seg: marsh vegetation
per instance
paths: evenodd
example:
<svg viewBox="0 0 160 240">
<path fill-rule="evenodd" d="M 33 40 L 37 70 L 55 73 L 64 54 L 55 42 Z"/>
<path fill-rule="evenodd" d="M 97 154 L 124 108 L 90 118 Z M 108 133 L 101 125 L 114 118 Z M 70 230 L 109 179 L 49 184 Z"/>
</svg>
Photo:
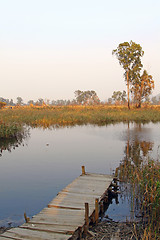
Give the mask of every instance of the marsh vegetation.
<svg viewBox="0 0 160 240">
<path fill-rule="evenodd" d="M 111 123 L 126 122 L 148 123 L 149 122 L 160 122 L 160 106 L 154 106 L 144 107 L 140 109 L 135 108 L 131 108 L 129 111 L 126 106 L 109 106 L 105 105 L 89 106 L 83 106 L 79 105 L 73 106 L 56 106 L 52 107 L 50 106 L 44 105 L 42 106 L 23 106 L 13 107 L 12 109 L 8 108 L 0 110 L 0 138 L 9 138 L 16 137 L 22 130 L 25 125 L 33 127 L 42 127 L 44 128 L 66 126 L 93 124 L 101 126 L 106 125 Z"/>
</svg>

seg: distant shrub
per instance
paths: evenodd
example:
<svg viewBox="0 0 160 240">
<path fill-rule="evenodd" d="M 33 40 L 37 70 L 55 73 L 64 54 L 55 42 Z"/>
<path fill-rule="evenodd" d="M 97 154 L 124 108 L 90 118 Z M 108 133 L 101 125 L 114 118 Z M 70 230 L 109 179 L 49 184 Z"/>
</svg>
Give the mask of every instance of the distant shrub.
<svg viewBox="0 0 160 240">
<path fill-rule="evenodd" d="M 4 102 L 0 102 L 0 109 L 5 107 L 6 105 L 6 103 Z"/>
</svg>

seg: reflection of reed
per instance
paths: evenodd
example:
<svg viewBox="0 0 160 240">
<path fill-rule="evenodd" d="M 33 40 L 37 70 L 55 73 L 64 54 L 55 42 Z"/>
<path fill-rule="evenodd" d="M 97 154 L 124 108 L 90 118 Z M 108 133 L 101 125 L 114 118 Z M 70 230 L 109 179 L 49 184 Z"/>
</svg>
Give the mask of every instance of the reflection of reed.
<svg viewBox="0 0 160 240">
<path fill-rule="evenodd" d="M 160 165 L 158 162 L 151 160 L 149 155 L 153 148 L 153 142 L 141 141 L 135 136 L 135 138 L 131 140 L 129 134 L 130 134 L 129 127 L 128 123 L 128 130 L 127 134 L 128 134 L 126 145 L 124 152 L 124 157 L 119 166 L 116 170 L 116 174 L 122 182 L 129 183 L 131 187 L 130 191 L 131 197 L 131 214 L 138 211 L 142 218 L 143 223 L 146 229 L 144 234 L 145 238 L 142 239 L 157 239 L 158 233 L 160 229 L 160 213 L 159 215 L 160 209 Z M 141 126 L 139 124 L 138 128 L 141 130 Z M 135 218 L 132 214 L 131 219 Z M 150 236 L 152 238 L 146 238 Z"/>
<path fill-rule="evenodd" d="M 6 151 L 12 152 L 10 151 L 16 148 L 21 145 L 24 145 L 24 139 L 28 138 L 30 136 L 29 131 L 29 129 L 28 128 L 24 128 L 23 131 L 22 131 L 14 137 L 5 139 L 2 139 L 0 142 L 0 156 L 2 156 L 3 151 L 8 150 Z"/>
</svg>

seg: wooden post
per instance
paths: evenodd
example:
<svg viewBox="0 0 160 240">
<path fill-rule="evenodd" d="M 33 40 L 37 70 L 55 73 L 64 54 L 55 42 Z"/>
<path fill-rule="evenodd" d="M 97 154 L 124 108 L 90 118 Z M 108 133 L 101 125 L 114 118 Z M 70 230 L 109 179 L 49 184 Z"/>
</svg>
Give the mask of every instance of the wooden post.
<svg viewBox="0 0 160 240">
<path fill-rule="evenodd" d="M 85 175 L 85 166 L 82 166 L 82 175 Z"/>
<path fill-rule="evenodd" d="M 85 203 L 85 226 L 86 224 L 89 228 L 89 204 L 87 203 Z"/>
<path fill-rule="evenodd" d="M 82 227 L 79 227 L 78 230 L 78 239 L 82 239 Z"/>
<path fill-rule="evenodd" d="M 89 204 L 87 203 L 85 203 L 85 222 L 84 231 L 85 237 L 87 234 L 87 232 L 89 228 Z"/>
<path fill-rule="evenodd" d="M 95 224 L 98 224 L 99 212 L 99 200 L 97 197 L 95 200 Z"/>
<path fill-rule="evenodd" d="M 102 214 L 104 211 L 104 206 L 102 200 L 100 203 L 100 210 Z"/>
<path fill-rule="evenodd" d="M 28 218 L 25 211 L 24 214 L 25 221 L 27 224 L 30 220 L 29 216 Z"/>
</svg>

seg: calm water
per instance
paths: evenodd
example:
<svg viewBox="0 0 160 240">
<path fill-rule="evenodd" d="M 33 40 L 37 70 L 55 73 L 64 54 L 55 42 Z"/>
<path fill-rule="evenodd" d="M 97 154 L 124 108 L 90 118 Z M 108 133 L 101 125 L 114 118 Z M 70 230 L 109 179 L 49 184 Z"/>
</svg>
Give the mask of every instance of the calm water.
<svg viewBox="0 0 160 240">
<path fill-rule="evenodd" d="M 29 217 L 37 213 L 49 203 L 56 195 L 56 194 L 81 173 L 81 166 L 85 165 L 87 171 L 91 172 L 111 174 L 115 168 L 119 166 L 120 162 L 124 157 L 127 144 L 134 150 L 138 149 L 137 153 L 139 157 L 148 157 L 148 154 L 156 160 L 159 154 L 160 135 L 159 132 L 160 124 L 151 124 L 141 125 L 131 124 L 129 125 L 121 123 L 122 124 L 110 125 L 101 127 L 93 126 L 78 126 L 70 128 L 62 128 L 50 130 L 37 129 L 30 129 L 30 135 L 20 144 L 13 148 L 11 143 L 9 149 L 5 151 L 1 141 L 2 155 L 0 158 L 0 226 L 10 222 L 14 225 L 23 223 L 23 214 L 25 210 Z M 115 217 L 113 213 L 117 206 L 113 204 L 108 211 L 111 217 Z M 121 215 L 125 215 L 125 209 Z"/>
</svg>

